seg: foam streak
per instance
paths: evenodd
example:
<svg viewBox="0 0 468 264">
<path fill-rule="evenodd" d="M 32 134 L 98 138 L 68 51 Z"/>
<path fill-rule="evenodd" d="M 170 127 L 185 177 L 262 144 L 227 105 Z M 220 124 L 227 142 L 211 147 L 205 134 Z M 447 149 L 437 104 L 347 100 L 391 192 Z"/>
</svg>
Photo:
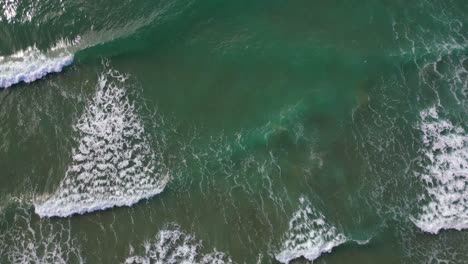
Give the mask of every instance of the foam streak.
<svg viewBox="0 0 468 264">
<path fill-rule="evenodd" d="M 177 227 L 160 231 L 156 237 L 153 243 L 149 242 L 145 243 L 145 254 L 142 256 L 133 256 L 129 257 L 125 260 L 125 264 L 136 264 L 159 263 L 175 264 L 179 263 L 202 264 L 218 264 L 233 263 L 230 257 L 225 254 L 214 249 L 212 253 L 204 254 L 200 252 L 202 248 L 202 242 L 197 240 L 192 236 L 184 233 Z"/>
</svg>

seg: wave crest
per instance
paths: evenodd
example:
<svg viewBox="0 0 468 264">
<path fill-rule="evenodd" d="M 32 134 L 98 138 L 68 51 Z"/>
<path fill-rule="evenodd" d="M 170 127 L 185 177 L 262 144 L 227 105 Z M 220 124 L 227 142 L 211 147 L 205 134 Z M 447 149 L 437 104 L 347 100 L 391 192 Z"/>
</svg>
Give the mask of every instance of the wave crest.
<svg viewBox="0 0 468 264">
<path fill-rule="evenodd" d="M 63 68 L 72 64 L 74 56 L 65 49 L 58 50 L 56 47 L 50 52 L 42 52 L 34 46 L 9 56 L 0 56 L 0 88 L 7 88 L 15 84 L 22 82 L 30 83 L 43 77 L 50 73 L 56 73 L 61 72 Z"/>
</svg>

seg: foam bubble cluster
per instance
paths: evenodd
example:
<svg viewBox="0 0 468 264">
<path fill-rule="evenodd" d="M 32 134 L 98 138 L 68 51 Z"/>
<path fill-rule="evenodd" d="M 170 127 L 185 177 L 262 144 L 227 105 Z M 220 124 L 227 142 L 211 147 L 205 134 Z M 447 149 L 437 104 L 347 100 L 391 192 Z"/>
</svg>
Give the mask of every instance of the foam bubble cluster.
<svg viewBox="0 0 468 264">
<path fill-rule="evenodd" d="M 50 73 L 56 73 L 61 72 L 63 68 L 71 64 L 73 61 L 74 56 L 70 53 L 64 50 L 57 52 L 57 49 L 53 52 L 46 54 L 40 51 L 35 47 L 31 47 L 27 49 L 6 57 L 0 57 L 0 88 L 6 88 L 18 83 L 23 82 L 29 83 L 44 77 L 45 76 Z"/>
<path fill-rule="evenodd" d="M 178 227 L 176 227 L 169 229 L 160 231 L 153 242 L 148 242 L 144 244 L 145 252 L 143 256 L 131 256 L 126 259 L 125 264 L 139 264 L 160 263 L 175 264 L 182 263 L 193 264 L 197 263 L 204 264 L 216 264 L 233 263 L 230 257 L 228 257 L 225 253 L 219 252 L 214 249 L 211 253 L 205 254 L 201 254 L 202 242 L 197 240 L 192 236 L 180 231 Z"/>
<path fill-rule="evenodd" d="M 453 125 L 449 120 L 440 120 L 436 108 L 433 107 L 421 112 L 422 123 L 420 128 L 423 134 L 422 138 L 424 147 L 423 152 L 428 161 L 424 168 L 424 172 L 420 176 L 426 191 L 420 198 L 426 204 L 422 207 L 422 211 L 417 218 L 412 219 L 415 224 L 423 231 L 436 234 L 442 229 L 455 229 L 459 230 L 468 228 L 468 136 L 462 127 Z"/>
<path fill-rule="evenodd" d="M 347 242 L 347 238 L 334 226 L 327 222 L 323 214 L 312 207 L 306 199 L 302 198 L 300 199 L 301 207 L 293 215 L 293 216 L 289 222 L 289 228 L 285 236 L 280 252 L 276 255 L 276 259 L 282 263 L 288 263 L 293 260 L 302 257 L 312 261 L 318 258 L 322 253 L 329 252 L 335 247 Z"/>
<path fill-rule="evenodd" d="M 42 217 L 58 216 L 63 217 L 104 209 L 116 206 L 130 206 L 143 199 L 149 198 L 162 192 L 168 180 L 168 175 L 163 169 L 160 157 L 153 151 L 149 140 L 145 135 L 145 130 L 134 103 L 129 100 L 125 86 L 126 77 L 113 70 L 109 70 L 100 76 L 95 96 L 80 118 L 75 126 L 79 136 L 77 148 L 73 150 L 72 161 L 57 191 L 43 203 L 37 203 L 35 209 L 36 213 Z"/>
<path fill-rule="evenodd" d="M 4 19 L 8 22 L 13 22 L 13 21 L 17 14 L 18 2 L 19 1 L 10 0 L 0 1 L 0 5 L 2 8 L 2 10 L 0 14 L 0 22 Z M 2 15 L 3 12 L 3 17 Z"/>
</svg>

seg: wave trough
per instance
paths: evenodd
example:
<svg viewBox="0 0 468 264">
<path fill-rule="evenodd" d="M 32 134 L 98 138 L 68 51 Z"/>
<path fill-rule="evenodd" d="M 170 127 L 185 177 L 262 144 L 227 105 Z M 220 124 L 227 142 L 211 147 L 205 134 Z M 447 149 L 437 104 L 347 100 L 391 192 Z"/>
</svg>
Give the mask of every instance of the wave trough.
<svg viewBox="0 0 468 264">
<path fill-rule="evenodd" d="M 44 202 L 36 204 L 35 211 L 40 217 L 50 217 L 55 216 L 64 217 L 74 214 L 80 214 L 110 208 L 116 206 L 130 206 L 143 199 L 149 198 L 162 192 L 169 178 L 168 173 L 164 170 L 159 156 L 152 150 L 150 142 L 146 136 L 144 127 L 141 119 L 138 115 L 135 105 L 128 97 L 125 86 L 126 77 L 114 70 L 109 70 L 100 76 L 95 97 L 79 119 L 74 129 L 79 133 L 79 146 L 73 150 L 72 162 L 69 166 L 65 176 L 56 192 Z"/>
</svg>

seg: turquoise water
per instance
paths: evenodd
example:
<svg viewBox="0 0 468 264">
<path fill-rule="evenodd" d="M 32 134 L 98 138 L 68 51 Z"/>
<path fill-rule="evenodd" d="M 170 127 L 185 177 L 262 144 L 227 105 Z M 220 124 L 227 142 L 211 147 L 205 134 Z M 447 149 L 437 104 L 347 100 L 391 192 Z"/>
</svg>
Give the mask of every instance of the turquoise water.
<svg viewBox="0 0 468 264">
<path fill-rule="evenodd" d="M 464 263 L 468 262 L 468 120 L 468 3 L 464 1 L 303 1 L 225 1 L 218 0 L 42 1 L 0 0 L 0 263 Z"/>
</svg>

